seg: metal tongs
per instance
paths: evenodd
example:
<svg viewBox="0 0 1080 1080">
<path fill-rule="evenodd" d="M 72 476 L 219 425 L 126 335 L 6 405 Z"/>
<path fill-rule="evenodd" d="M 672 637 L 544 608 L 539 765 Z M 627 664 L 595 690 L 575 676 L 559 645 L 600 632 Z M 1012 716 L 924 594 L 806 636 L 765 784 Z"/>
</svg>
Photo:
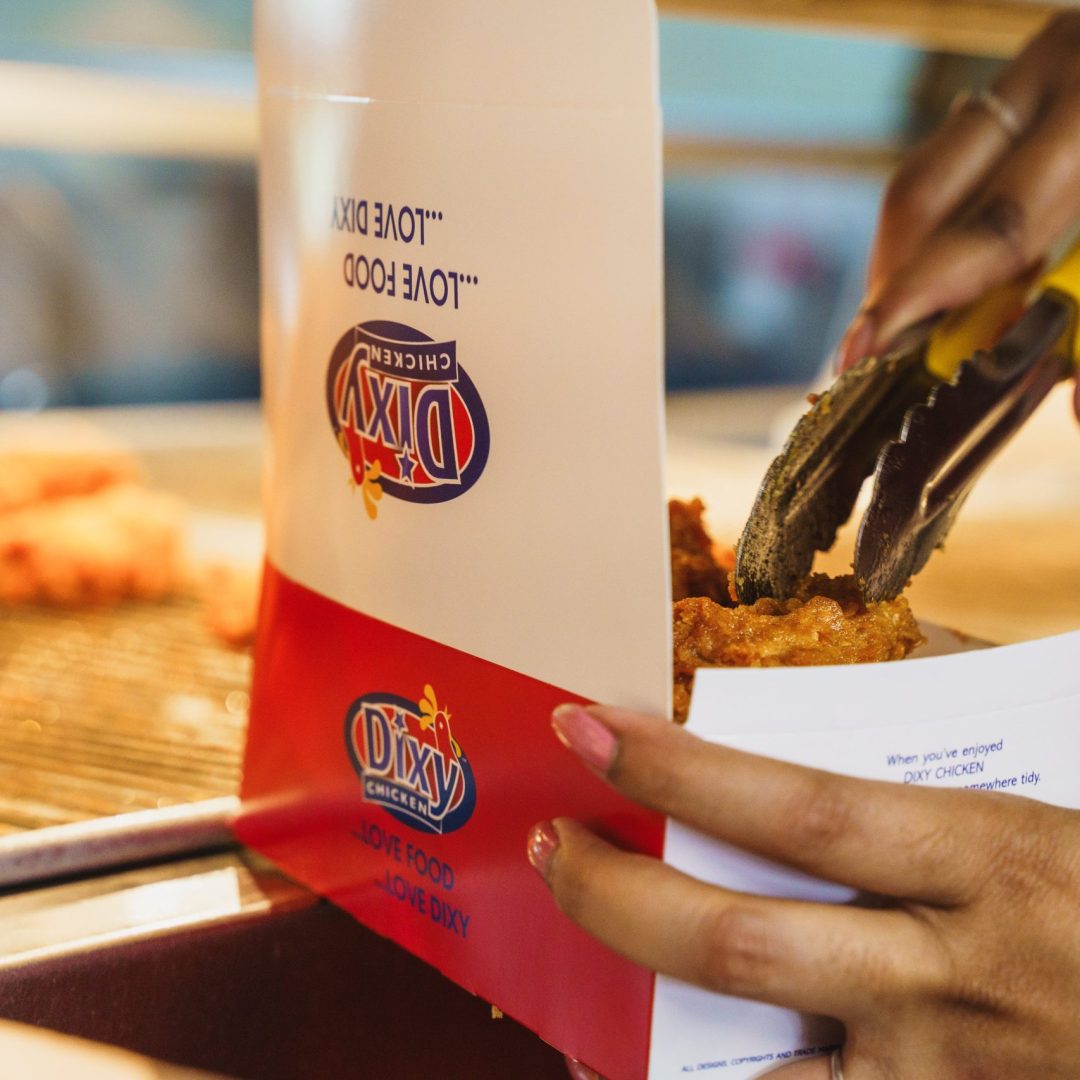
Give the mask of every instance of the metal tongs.
<svg viewBox="0 0 1080 1080">
<path fill-rule="evenodd" d="M 786 600 L 811 569 L 816 552 L 830 549 L 840 526 L 849 518 L 865 478 L 874 472 L 872 496 L 857 535 L 853 567 L 866 601 L 895 598 L 943 542 L 969 492 L 987 464 L 1023 424 L 1055 384 L 1076 370 L 1080 303 L 1080 248 L 1079 244 L 1034 286 L 1016 283 L 992 291 L 972 306 L 912 329 L 888 355 L 868 358 L 840 376 L 803 416 L 765 476 L 738 546 L 735 577 L 738 600 L 748 604 L 763 596 Z"/>
</svg>

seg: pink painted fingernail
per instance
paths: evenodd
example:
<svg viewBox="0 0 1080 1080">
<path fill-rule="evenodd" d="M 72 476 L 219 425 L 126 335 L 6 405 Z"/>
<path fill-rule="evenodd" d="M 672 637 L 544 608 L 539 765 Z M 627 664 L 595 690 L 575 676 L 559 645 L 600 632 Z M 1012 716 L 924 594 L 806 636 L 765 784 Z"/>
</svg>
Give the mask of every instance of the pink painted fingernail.
<svg viewBox="0 0 1080 1080">
<path fill-rule="evenodd" d="M 578 1060 L 566 1055 L 564 1061 L 571 1080 L 601 1080 L 599 1074 Z"/>
<path fill-rule="evenodd" d="M 846 370 L 865 358 L 872 350 L 876 333 L 876 323 L 871 311 L 863 310 L 858 313 L 843 338 L 837 352 L 838 367 L 840 371 Z"/>
<path fill-rule="evenodd" d="M 566 704 L 558 707 L 553 711 L 551 723 L 556 734 L 563 744 L 578 755 L 585 763 L 605 775 L 614 761 L 618 746 L 617 737 L 589 711 L 580 705 Z"/>
<path fill-rule="evenodd" d="M 546 821 L 534 826 L 529 835 L 527 846 L 527 855 L 530 863 L 540 876 L 546 880 L 551 863 L 559 844 L 558 834 L 552 822 Z"/>
</svg>

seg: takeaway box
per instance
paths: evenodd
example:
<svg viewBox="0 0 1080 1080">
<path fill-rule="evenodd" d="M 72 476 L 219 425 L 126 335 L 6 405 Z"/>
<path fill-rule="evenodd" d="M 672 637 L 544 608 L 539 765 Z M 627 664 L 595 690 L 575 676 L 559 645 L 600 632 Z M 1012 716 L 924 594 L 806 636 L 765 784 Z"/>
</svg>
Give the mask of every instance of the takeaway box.
<svg viewBox="0 0 1080 1080">
<path fill-rule="evenodd" d="M 261 119 L 260 176 L 264 394 L 271 452 L 265 486 L 268 547 L 239 835 L 286 871 L 612 1080 L 709 1071 L 735 1080 L 829 1047 L 839 1036 L 831 1022 L 712 996 L 641 970 L 588 938 L 559 913 L 523 854 L 530 825 L 559 814 L 589 819 L 617 841 L 711 879 L 759 891 L 842 899 L 849 894 L 713 844 L 618 798 L 559 747 L 548 726 L 551 707 L 566 700 L 601 700 L 666 714 L 671 706 L 671 650 L 662 399 L 661 178 L 655 8 L 643 0 L 463 0 L 451 5 L 407 0 L 261 0 L 255 7 Z M 1050 642 L 856 669 L 708 671 L 698 676 L 689 725 L 712 739 L 852 773 L 929 783 L 1015 782 L 1019 790 L 1075 806 L 1080 786 L 1064 769 L 1080 690 L 1075 635 Z"/>
</svg>

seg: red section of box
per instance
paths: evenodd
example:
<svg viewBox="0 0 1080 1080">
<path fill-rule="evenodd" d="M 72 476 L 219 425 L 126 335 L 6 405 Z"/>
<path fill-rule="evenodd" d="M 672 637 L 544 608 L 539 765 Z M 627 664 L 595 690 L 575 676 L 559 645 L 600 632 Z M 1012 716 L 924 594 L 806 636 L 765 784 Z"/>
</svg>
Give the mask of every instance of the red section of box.
<svg viewBox="0 0 1080 1080">
<path fill-rule="evenodd" d="M 350 610 L 297 584 L 266 564 L 238 836 L 290 874 L 536 1031 L 543 1038 L 616 1080 L 645 1077 L 653 976 L 588 938 L 558 911 L 524 856 L 528 830 L 537 821 L 566 814 L 590 822 L 620 845 L 660 855 L 663 820 L 620 798 L 590 774 L 556 741 L 549 724 L 551 708 L 575 695 Z M 364 786 L 347 748 L 346 719 L 355 700 L 366 694 L 394 695 L 419 704 L 428 684 L 451 717 L 453 735 L 475 778 L 476 806 L 464 826 L 442 835 L 417 830 L 364 798 Z M 422 1002 L 383 1003 L 414 1010 L 422 1024 Z"/>
</svg>

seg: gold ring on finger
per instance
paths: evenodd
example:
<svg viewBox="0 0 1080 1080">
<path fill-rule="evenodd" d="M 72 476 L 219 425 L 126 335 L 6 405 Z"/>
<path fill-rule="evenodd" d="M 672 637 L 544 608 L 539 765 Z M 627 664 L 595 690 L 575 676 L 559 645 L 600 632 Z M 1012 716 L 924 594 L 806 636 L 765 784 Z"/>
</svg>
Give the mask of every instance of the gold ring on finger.
<svg viewBox="0 0 1080 1080">
<path fill-rule="evenodd" d="M 842 1053 L 841 1048 L 837 1048 L 832 1053 L 830 1057 L 830 1066 L 831 1080 L 845 1080 L 842 1059 Z"/>
<path fill-rule="evenodd" d="M 1009 138 L 1014 139 L 1020 135 L 1024 126 L 1016 109 L 991 89 L 985 88 L 975 92 L 968 89 L 962 90 L 956 95 L 949 110 L 950 115 L 966 108 L 982 110 L 995 121 Z"/>
</svg>

